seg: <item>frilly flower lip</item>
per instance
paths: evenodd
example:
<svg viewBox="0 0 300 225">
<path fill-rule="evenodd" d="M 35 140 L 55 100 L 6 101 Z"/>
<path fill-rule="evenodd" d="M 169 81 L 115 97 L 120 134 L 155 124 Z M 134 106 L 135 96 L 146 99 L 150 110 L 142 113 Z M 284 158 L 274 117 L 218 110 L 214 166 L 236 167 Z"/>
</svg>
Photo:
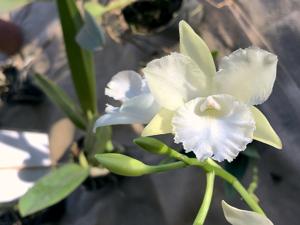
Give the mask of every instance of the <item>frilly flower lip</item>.
<svg viewBox="0 0 300 225">
<path fill-rule="evenodd" d="M 201 97 L 193 99 L 182 106 L 177 110 L 172 120 L 173 132 L 175 135 L 175 142 L 182 143 L 186 151 L 193 151 L 199 160 L 203 160 L 210 157 L 218 161 L 226 160 L 230 161 L 237 156 L 241 149 L 245 149 L 247 144 L 252 141 L 252 135 L 255 128 L 255 122 L 248 106 L 229 95 L 213 95 L 206 98 Z"/>
<path fill-rule="evenodd" d="M 222 201 L 222 206 L 225 218 L 231 225 L 273 225 L 273 223 L 266 217 L 255 212 L 244 210 L 239 209 L 231 206 L 224 201 Z"/>
<path fill-rule="evenodd" d="M 127 71 L 117 74 L 108 85 L 107 94 L 112 97 L 123 102 L 121 107 L 109 109 L 96 123 L 96 127 L 106 125 L 132 123 L 148 123 L 143 132 L 142 136 L 148 136 L 169 133 L 175 133 L 175 142 L 182 143 L 186 152 L 193 151 L 199 160 L 204 160 L 211 157 L 218 161 L 231 161 L 237 156 L 239 152 L 245 150 L 247 144 L 255 139 L 280 149 L 282 145 L 280 139 L 265 117 L 254 105 L 260 104 L 267 100 L 271 93 L 276 76 L 277 56 L 264 50 L 254 47 L 238 50 L 223 58 L 217 71 L 210 51 L 205 43 L 192 29 L 186 22 L 181 21 L 179 25 L 180 37 L 180 53 L 174 53 L 152 61 L 143 69 L 145 80 L 132 71 Z"/>
</svg>

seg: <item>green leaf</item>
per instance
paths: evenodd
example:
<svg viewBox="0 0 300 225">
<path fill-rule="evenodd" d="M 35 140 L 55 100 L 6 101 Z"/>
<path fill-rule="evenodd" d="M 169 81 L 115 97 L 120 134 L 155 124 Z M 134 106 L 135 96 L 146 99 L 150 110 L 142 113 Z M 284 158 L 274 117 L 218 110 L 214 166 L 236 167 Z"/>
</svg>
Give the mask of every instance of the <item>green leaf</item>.
<svg viewBox="0 0 300 225">
<path fill-rule="evenodd" d="M 47 175 L 42 178 L 20 199 L 19 204 L 19 208 L 20 212 L 23 217 L 34 213 L 53 205 L 57 203 L 66 197 L 70 194 L 87 178 L 89 173 L 88 169 L 81 167 L 76 164 L 68 164 L 63 166 L 58 169 L 54 170 Z"/>
<path fill-rule="evenodd" d="M 3 13 L 12 11 L 25 5 L 33 1 L 34 0 L 0 0 L 0 13 Z"/>
<path fill-rule="evenodd" d="M 84 117 L 80 114 L 79 110 L 72 100 L 70 99 L 60 87 L 50 80 L 44 76 L 37 74 L 34 78 L 35 83 L 39 86 L 54 103 L 60 108 L 77 127 L 81 129 L 85 129 L 86 128 L 85 121 Z"/>
<path fill-rule="evenodd" d="M 96 133 L 96 138 L 94 146 L 94 155 L 98 153 L 101 153 L 114 150 L 113 149 L 113 146 L 111 141 L 112 135 L 112 128 L 109 126 L 104 126 L 106 127 L 101 127 L 97 128 Z"/>
<path fill-rule="evenodd" d="M 212 52 L 211 50 L 211 54 L 212 56 L 214 61 L 217 61 L 217 57 L 219 56 L 219 52 L 217 50 L 213 50 Z"/>
<path fill-rule="evenodd" d="M 85 18 L 84 25 L 76 36 L 76 40 L 79 45 L 84 49 L 91 51 L 95 51 L 100 50 L 103 46 L 105 42 L 105 37 L 103 32 L 101 26 L 98 25 L 92 15 L 87 11 L 85 13 Z"/>
<path fill-rule="evenodd" d="M 113 150 L 113 146 L 111 138 L 112 138 L 112 130 L 110 126 L 101 127 L 97 128 L 95 133 L 93 130 L 94 123 L 92 123 L 86 136 L 84 146 L 88 159 L 91 163 L 95 161 L 95 154 L 96 154 L 107 152 L 111 152 Z"/>
<path fill-rule="evenodd" d="M 75 0 L 57 0 L 57 5 L 63 32 L 65 47 L 75 89 L 81 106 L 86 116 L 91 113 L 94 115 L 97 113 L 96 83 L 95 77 L 94 64 L 92 52 L 82 49 L 78 44 L 75 39 L 76 36 L 82 27 L 83 25 L 83 21 L 79 11 L 75 4 Z"/>
</svg>

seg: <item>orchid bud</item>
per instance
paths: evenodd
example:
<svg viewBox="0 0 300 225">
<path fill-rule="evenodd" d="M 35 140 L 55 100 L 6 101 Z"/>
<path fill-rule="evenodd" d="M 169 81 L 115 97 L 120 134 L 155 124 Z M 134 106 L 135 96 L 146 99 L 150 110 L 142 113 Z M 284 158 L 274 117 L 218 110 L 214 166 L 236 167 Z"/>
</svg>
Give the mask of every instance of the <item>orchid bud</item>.
<svg viewBox="0 0 300 225">
<path fill-rule="evenodd" d="M 165 154 L 169 155 L 171 151 L 169 147 L 167 145 L 160 141 L 154 138 L 148 137 L 141 137 L 139 138 L 135 138 L 133 142 L 145 150 L 152 153 L 157 154 L 163 155 Z"/>
<path fill-rule="evenodd" d="M 151 172 L 151 166 L 149 166 L 140 161 L 128 156 L 122 154 L 114 153 L 108 153 L 104 154 L 98 154 L 95 156 L 102 166 L 106 168 L 112 172 L 123 176 L 139 176 L 144 175 Z"/>
</svg>

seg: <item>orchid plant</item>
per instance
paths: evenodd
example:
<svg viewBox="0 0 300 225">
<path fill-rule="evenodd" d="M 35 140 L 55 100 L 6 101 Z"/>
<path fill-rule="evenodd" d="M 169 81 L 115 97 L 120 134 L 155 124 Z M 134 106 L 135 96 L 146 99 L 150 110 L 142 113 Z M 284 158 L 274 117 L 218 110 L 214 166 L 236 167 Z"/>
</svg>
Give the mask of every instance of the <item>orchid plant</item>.
<svg viewBox="0 0 300 225">
<path fill-rule="evenodd" d="M 64 199 L 83 183 L 89 177 L 98 176 L 108 174 L 107 170 L 96 165 L 96 161 L 94 157 L 95 153 L 108 152 L 115 150 L 111 138 L 111 128 L 108 126 L 98 129 L 95 136 L 93 132 L 93 126 L 95 121 L 99 115 L 97 108 L 96 81 L 96 77 L 94 65 L 93 53 L 91 49 L 81 46 L 79 40 L 84 37 L 80 35 L 80 31 L 85 30 L 95 25 L 88 16 L 84 22 L 83 16 L 80 11 L 74 0 L 67 0 L 61 1 L 57 0 L 56 3 L 58 10 L 58 14 L 61 24 L 65 47 L 72 80 L 78 102 L 70 98 L 61 87 L 43 75 L 37 74 L 34 77 L 34 81 L 57 106 L 61 109 L 68 119 L 62 119 L 53 126 L 50 132 L 49 139 L 49 148 L 51 153 L 55 153 L 55 157 L 51 157 L 50 171 L 49 173 L 41 178 L 29 189 L 18 187 L 19 192 L 23 193 L 28 190 L 23 196 L 15 195 L 13 200 L 19 200 L 17 207 L 22 217 L 28 216 L 53 205 Z M 18 1 L 4 1 L 3 10 L 10 10 L 16 7 L 20 7 L 30 2 L 30 0 L 22 0 Z M 79 129 L 83 142 L 82 146 L 78 145 L 75 139 L 75 128 Z M 73 156 L 62 162 L 59 160 L 70 147 Z M 20 179 L 17 170 L 14 175 L 16 179 Z M 87 28 L 87 22 L 90 26 Z"/>
<path fill-rule="evenodd" d="M 206 192 L 194 225 L 204 224 L 209 208 L 213 193 L 214 181 L 216 174 L 232 185 L 254 212 L 241 211 L 223 203 L 223 207 L 226 219 L 233 225 L 261 223 L 258 224 L 272 224 L 265 216 L 263 211 L 255 199 L 240 183 L 235 177 L 226 171 L 214 161 L 221 162 L 225 160 L 229 162 L 235 159 L 240 152 L 244 151 L 249 143 L 256 140 L 280 149 L 283 147 L 280 139 L 262 112 L 254 106 L 264 103 L 271 94 L 276 76 L 277 56 L 271 53 L 256 47 L 252 47 L 237 50 L 228 56 L 223 58 L 217 71 L 211 53 L 204 41 L 200 38 L 186 22 L 181 21 L 179 25 L 180 39 L 180 53 L 175 52 L 161 58 L 151 61 L 143 70 L 144 77 L 133 71 L 123 71 L 116 74 L 108 84 L 105 90 L 105 94 L 121 102 L 121 106 L 117 107 L 109 105 L 105 108 L 106 113 L 97 120 L 94 127 L 94 132 L 100 127 L 109 125 L 138 123 L 147 124 L 142 133 L 143 137 L 133 140 L 137 145 L 150 152 L 167 156 L 176 159 L 177 162 L 150 166 L 130 157 L 115 153 L 99 154 L 95 156 L 101 164 L 115 173 L 127 176 L 137 176 L 190 166 L 200 167 L 206 172 L 207 176 Z M 154 138 L 148 136 L 173 133 L 175 143 L 182 144 L 186 153 L 193 152 L 196 157 L 192 158 L 180 153 Z"/>
</svg>

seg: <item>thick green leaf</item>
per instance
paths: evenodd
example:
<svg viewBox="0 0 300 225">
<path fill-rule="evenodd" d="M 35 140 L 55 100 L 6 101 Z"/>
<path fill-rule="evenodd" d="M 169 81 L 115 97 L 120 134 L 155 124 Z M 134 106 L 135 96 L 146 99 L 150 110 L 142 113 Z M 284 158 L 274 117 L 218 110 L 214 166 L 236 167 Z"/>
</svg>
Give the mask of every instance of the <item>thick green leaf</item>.
<svg viewBox="0 0 300 225">
<path fill-rule="evenodd" d="M 33 1 L 34 0 L 0 0 L 0 13 L 3 13 L 12 11 L 29 3 Z"/>
<path fill-rule="evenodd" d="M 37 74 L 34 78 L 35 83 L 44 91 L 47 95 L 68 117 L 77 127 L 81 129 L 85 129 L 85 121 L 84 117 L 80 114 L 79 110 L 72 100 L 68 97 L 62 89 L 53 82 L 44 76 Z"/>
<path fill-rule="evenodd" d="M 78 44 L 75 39 L 77 34 L 83 26 L 83 20 L 77 7 L 76 8 L 75 0 L 57 0 L 57 5 L 59 13 L 64 39 L 66 51 L 74 85 L 81 106 L 86 115 L 90 113 L 95 115 L 97 111 L 96 88 L 94 65 L 92 52 L 82 49 Z"/>
<path fill-rule="evenodd" d="M 76 164 L 68 164 L 53 171 L 44 177 L 39 180 L 20 200 L 19 205 L 19 209 L 22 216 L 26 216 L 34 213 L 41 210 L 53 205 L 57 203 L 66 197 L 74 191 L 87 177 L 89 173 L 87 168 L 84 168 Z"/>
</svg>

